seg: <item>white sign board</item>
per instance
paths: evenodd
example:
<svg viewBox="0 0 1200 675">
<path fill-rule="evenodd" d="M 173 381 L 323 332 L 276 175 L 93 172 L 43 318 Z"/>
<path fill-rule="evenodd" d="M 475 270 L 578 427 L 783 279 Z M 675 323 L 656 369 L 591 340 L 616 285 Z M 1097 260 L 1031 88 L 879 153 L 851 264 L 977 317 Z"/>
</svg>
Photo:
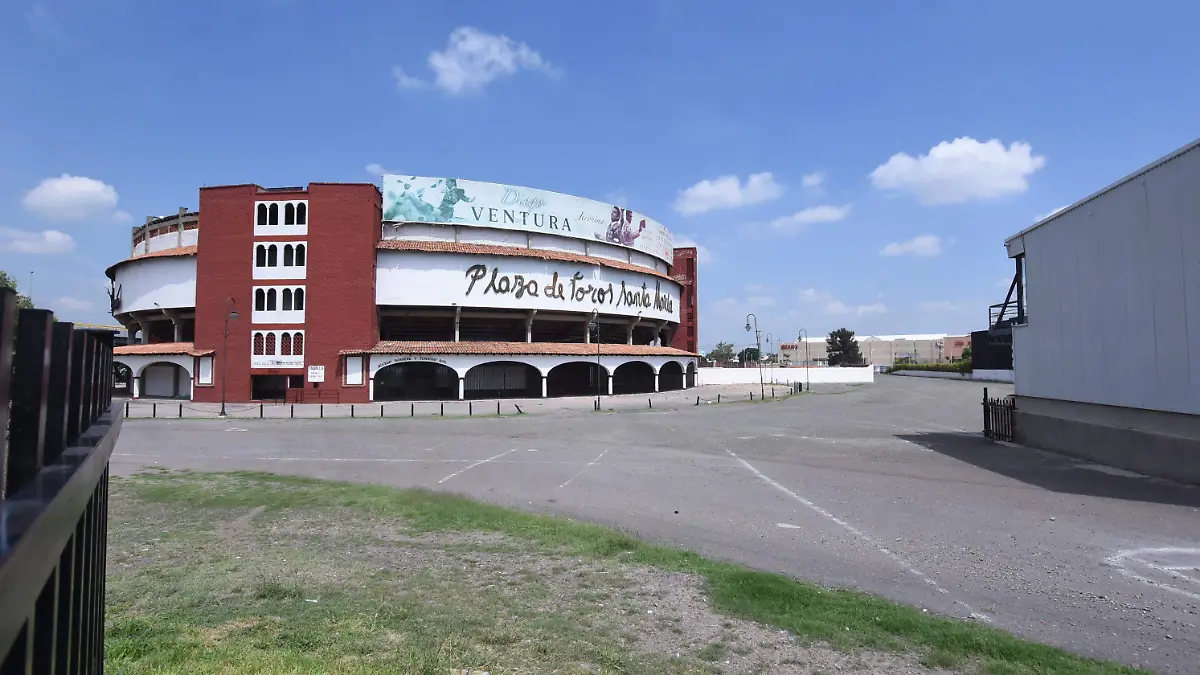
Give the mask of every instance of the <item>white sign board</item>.
<svg viewBox="0 0 1200 675">
<path fill-rule="evenodd" d="M 673 240 L 669 231 L 659 222 L 613 204 L 538 189 L 457 179 L 392 175 L 383 175 L 383 221 L 391 222 L 443 223 L 535 232 L 603 242 L 640 251 L 668 262 L 673 262 Z"/>
<path fill-rule="evenodd" d="M 307 369 L 307 379 L 309 383 L 323 383 L 325 380 L 325 367 L 322 365 L 310 365 Z"/>
</svg>

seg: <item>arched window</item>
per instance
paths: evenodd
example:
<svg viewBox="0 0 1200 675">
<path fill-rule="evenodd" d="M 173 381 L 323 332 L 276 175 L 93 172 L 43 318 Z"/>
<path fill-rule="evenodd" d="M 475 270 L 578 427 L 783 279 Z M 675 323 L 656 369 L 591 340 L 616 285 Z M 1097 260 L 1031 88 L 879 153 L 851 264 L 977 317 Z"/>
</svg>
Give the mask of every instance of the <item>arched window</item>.
<svg viewBox="0 0 1200 675">
<path fill-rule="evenodd" d="M 267 290 L 266 297 L 266 311 L 276 311 L 277 307 L 277 295 L 276 290 L 272 288 Z"/>
<path fill-rule="evenodd" d="M 295 251 L 295 266 L 300 266 L 302 267 L 306 265 L 306 246 L 303 244 L 297 244 Z"/>
<path fill-rule="evenodd" d="M 285 288 L 282 292 L 282 311 L 291 311 L 293 308 L 293 297 L 292 290 Z"/>
<path fill-rule="evenodd" d="M 268 208 L 268 225 L 279 225 L 279 209 L 277 203 L 271 203 Z"/>
<path fill-rule="evenodd" d="M 294 262 L 294 250 L 292 244 L 286 244 L 283 249 L 283 266 L 293 266 Z"/>
<path fill-rule="evenodd" d="M 260 332 L 255 332 L 253 340 L 253 351 L 254 355 L 264 355 L 264 335 Z"/>
<path fill-rule="evenodd" d="M 291 355 L 292 342 L 290 333 L 284 332 L 280 338 L 280 355 L 285 355 L 283 356 Z"/>
<path fill-rule="evenodd" d="M 267 205 L 260 203 L 257 208 L 256 224 L 262 226 L 266 225 L 268 221 L 268 212 Z"/>
<path fill-rule="evenodd" d="M 299 332 L 294 334 L 292 348 L 293 355 L 303 355 L 304 339 L 303 333 Z"/>
<path fill-rule="evenodd" d="M 295 207 L 291 202 L 284 205 L 284 225 L 295 225 Z"/>
<path fill-rule="evenodd" d="M 276 267 L 278 264 L 278 250 L 276 245 L 273 244 L 268 247 L 267 254 L 267 266 L 272 267 Z"/>
<path fill-rule="evenodd" d="M 260 288 L 255 290 L 255 311 L 265 311 L 266 307 L 266 295 L 264 290 Z"/>
<path fill-rule="evenodd" d="M 307 217 L 307 204 L 302 202 L 297 205 L 296 210 L 296 224 L 305 226 Z"/>
<path fill-rule="evenodd" d="M 256 246 L 256 254 L 255 263 L 256 267 L 266 267 L 267 259 L 267 250 L 265 246 L 260 244 L 261 245 Z"/>
<path fill-rule="evenodd" d="M 266 355 L 276 355 L 276 335 L 270 332 L 266 334 L 265 345 Z"/>
<path fill-rule="evenodd" d="M 304 309 L 305 291 L 301 288 L 296 288 L 294 294 L 293 309 L 299 311 Z"/>
</svg>

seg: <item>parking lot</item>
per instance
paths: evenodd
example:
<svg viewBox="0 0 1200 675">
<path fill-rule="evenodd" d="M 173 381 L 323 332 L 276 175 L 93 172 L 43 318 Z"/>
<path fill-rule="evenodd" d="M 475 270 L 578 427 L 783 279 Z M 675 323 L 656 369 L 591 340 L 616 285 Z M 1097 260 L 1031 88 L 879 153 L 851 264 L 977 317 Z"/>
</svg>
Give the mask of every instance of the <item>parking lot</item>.
<svg viewBox="0 0 1200 675">
<path fill-rule="evenodd" d="M 665 543 L 834 586 L 854 587 L 947 614 L 983 622 L 1073 650 L 1168 672 L 1200 672 L 1200 490 L 980 438 L 982 384 L 881 375 L 876 384 L 819 391 L 781 401 L 658 408 L 614 404 L 615 412 L 594 413 L 589 407 L 548 407 L 520 417 L 349 419 L 129 420 L 113 459 L 113 471 L 125 474 L 145 465 L 206 470 L 248 469 L 457 492 L 497 503 L 606 523 Z M 1011 391 L 1002 385 L 988 385 L 993 396 Z"/>
</svg>

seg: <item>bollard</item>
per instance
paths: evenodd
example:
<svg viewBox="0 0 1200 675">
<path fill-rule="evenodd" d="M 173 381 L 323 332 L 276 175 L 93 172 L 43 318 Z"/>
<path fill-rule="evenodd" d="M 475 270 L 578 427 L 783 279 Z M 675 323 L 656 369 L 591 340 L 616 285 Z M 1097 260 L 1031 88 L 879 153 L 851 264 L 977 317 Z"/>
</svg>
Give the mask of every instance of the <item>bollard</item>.
<svg viewBox="0 0 1200 675">
<path fill-rule="evenodd" d="M 322 403 L 320 404 L 319 405 L 319 415 L 323 420 L 323 403 Z"/>
<path fill-rule="evenodd" d="M 473 416 L 473 401 L 469 403 L 469 416 Z"/>
<path fill-rule="evenodd" d="M 152 417 L 156 418 L 156 414 L 157 404 L 156 402 L 152 404 Z"/>
<path fill-rule="evenodd" d="M 129 401 L 127 401 L 125 405 L 125 416 L 128 417 L 130 408 Z"/>
<path fill-rule="evenodd" d="M 264 404 L 260 403 L 260 418 L 261 420 L 264 416 Z"/>
<path fill-rule="evenodd" d="M 648 398 L 648 406 L 651 410 L 652 408 L 652 399 Z"/>
<path fill-rule="evenodd" d="M 178 407 L 178 416 L 181 420 L 182 416 L 182 413 L 183 407 L 181 402 Z"/>
<path fill-rule="evenodd" d="M 501 416 L 501 402 L 499 401 L 498 400 L 496 405 L 497 411 L 497 416 Z"/>
<path fill-rule="evenodd" d="M 751 390 L 750 395 L 750 401 L 752 401 L 754 400 L 753 393 Z"/>
<path fill-rule="evenodd" d="M 440 416 L 444 417 L 444 402 L 440 404 Z"/>
<path fill-rule="evenodd" d="M 380 406 L 380 418 L 382 419 L 384 416 L 384 406 L 382 403 Z"/>
<path fill-rule="evenodd" d="M 775 398 L 775 389 L 773 386 L 771 390 L 772 394 L 772 398 Z"/>
<path fill-rule="evenodd" d="M 353 403 L 351 406 L 351 418 L 354 418 L 355 416 L 355 406 Z"/>
<path fill-rule="evenodd" d="M 698 406 L 700 405 L 700 396 L 697 396 L 695 405 Z"/>
<path fill-rule="evenodd" d="M 721 402 L 721 395 L 719 392 L 717 398 L 717 403 L 720 404 Z"/>
<path fill-rule="evenodd" d="M 514 407 L 517 409 L 518 413 L 519 414 L 523 414 L 523 412 L 518 405 L 514 403 Z"/>
<path fill-rule="evenodd" d="M 410 404 L 410 417 L 415 417 L 415 403 L 411 403 L 413 404 Z"/>
<path fill-rule="evenodd" d="M 293 403 L 290 407 L 289 414 L 289 418 L 294 418 L 294 405 Z"/>
</svg>

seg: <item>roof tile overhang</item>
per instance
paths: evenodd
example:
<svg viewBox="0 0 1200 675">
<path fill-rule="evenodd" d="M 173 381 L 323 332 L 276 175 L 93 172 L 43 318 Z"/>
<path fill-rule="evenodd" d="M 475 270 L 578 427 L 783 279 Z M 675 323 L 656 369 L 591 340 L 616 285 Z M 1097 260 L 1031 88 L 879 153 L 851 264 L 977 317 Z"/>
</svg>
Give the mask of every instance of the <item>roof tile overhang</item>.
<svg viewBox="0 0 1200 675">
<path fill-rule="evenodd" d="M 192 342 L 170 342 L 168 343 L 159 343 L 139 344 L 116 347 L 113 350 L 114 355 L 178 355 L 201 356 L 212 355 L 216 351 L 212 349 L 197 350 Z"/>
<path fill-rule="evenodd" d="M 586 356 L 604 355 L 615 356 L 669 356 L 693 358 L 700 355 L 671 347 L 644 345 L 568 343 L 485 342 L 419 341 L 380 341 L 373 348 L 341 350 L 340 355 L 391 354 L 486 355 L 553 355 Z"/>
<path fill-rule="evenodd" d="M 665 273 L 642 266 L 610 259 L 567 252 L 506 246 L 434 241 L 396 240 L 381 240 L 377 247 L 378 250 L 384 250 L 482 254 L 531 258 L 596 265 L 626 271 L 650 275 L 678 283 L 676 279 Z"/>
<path fill-rule="evenodd" d="M 135 261 L 152 258 L 187 256 L 197 255 L 198 247 L 195 245 L 160 250 L 132 257 L 116 263 L 105 270 L 105 273 L 108 278 L 113 279 L 115 270 L 122 265 Z"/>
</svg>

